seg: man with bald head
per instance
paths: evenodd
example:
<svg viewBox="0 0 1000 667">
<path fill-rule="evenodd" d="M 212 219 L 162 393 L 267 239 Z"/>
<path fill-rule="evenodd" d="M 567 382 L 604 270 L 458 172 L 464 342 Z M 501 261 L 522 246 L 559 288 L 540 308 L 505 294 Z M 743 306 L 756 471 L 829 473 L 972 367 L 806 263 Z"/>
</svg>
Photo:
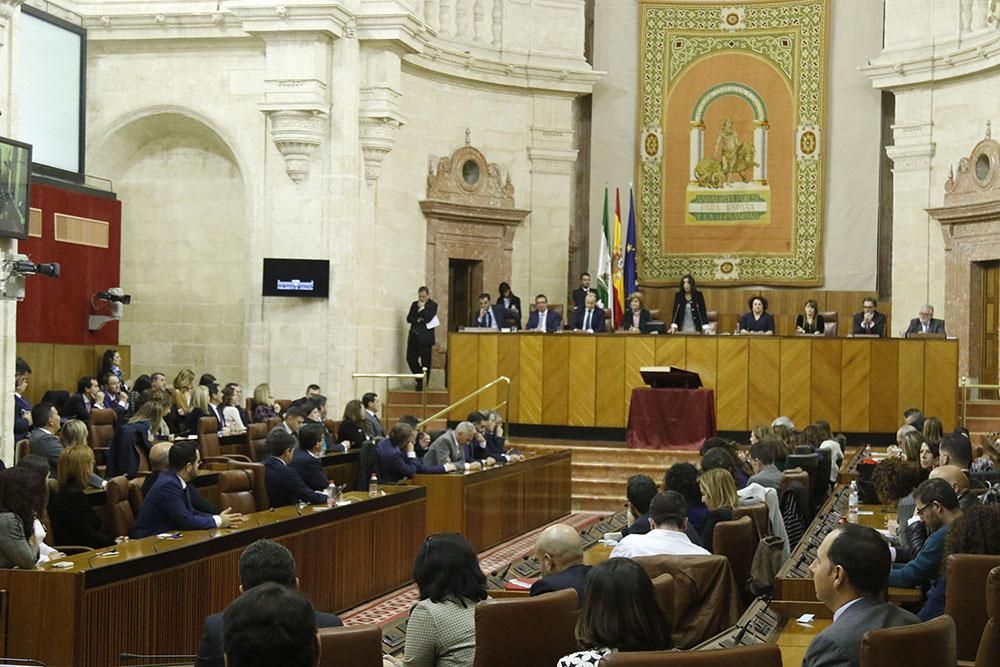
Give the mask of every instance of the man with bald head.
<svg viewBox="0 0 1000 667">
<path fill-rule="evenodd" d="M 540 564 L 542 577 L 533 584 L 530 590 L 530 596 L 571 588 L 575 589 L 581 604 L 584 596 L 586 577 L 591 567 L 583 564 L 583 551 L 580 535 L 573 527 L 566 524 L 556 524 L 547 528 L 539 535 L 534 554 Z"/>
<path fill-rule="evenodd" d="M 173 443 L 168 441 L 157 442 L 150 448 L 149 461 L 152 472 L 143 480 L 142 492 L 144 497 L 149 493 L 160 474 L 168 468 L 169 451 Z M 196 511 L 214 515 L 219 513 L 218 509 L 200 494 L 193 484 L 187 484 L 185 489 L 191 501 L 192 506 Z"/>
<path fill-rule="evenodd" d="M 929 475 L 929 479 L 942 479 L 948 483 L 953 489 L 958 497 L 959 507 L 963 511 L 978 503 L 978 497 L 969 491 L 969 482 L 968 478 L 965 474 L 958 466 L 952 465 L 942 465 L 932 470 Z"/>
</svg>

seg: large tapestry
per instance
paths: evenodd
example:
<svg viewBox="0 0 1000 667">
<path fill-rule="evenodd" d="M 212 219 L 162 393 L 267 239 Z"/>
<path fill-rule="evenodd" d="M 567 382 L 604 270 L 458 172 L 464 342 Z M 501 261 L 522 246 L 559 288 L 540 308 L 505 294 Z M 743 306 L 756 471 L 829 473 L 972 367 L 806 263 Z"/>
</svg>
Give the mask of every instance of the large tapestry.
<svg viewBox="0 0 1000 667">
<path fill-rule="evenodd" d="M 749 0 L 741 3 L 641 0 L 640 9 L 638 210 L 639 214 L 639 278 L 645 284 L 677 284 L 681 276 L 691 272 L 700 284 L 818 285 L 822 283 L 823 133 L 825 118 L 826 55 L 826 0 Z"/>
</svg>

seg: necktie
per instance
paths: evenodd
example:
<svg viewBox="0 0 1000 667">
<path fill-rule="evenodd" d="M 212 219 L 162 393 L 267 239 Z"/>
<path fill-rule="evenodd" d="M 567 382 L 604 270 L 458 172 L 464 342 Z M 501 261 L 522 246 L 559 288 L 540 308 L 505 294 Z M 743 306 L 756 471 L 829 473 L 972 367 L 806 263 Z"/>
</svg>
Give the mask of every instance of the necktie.
<svg viewBox="0 0 1000 667">
<path fill-rule="evenodd" d="M 486 315 L 487 325 L 486 323 L 487 328 L 493 328 L 493 322 L 491 313 L 488 309 Z"/>
<path fill-rule="evenodd" d="M 929 325 L 926 323 L 924 324 L 923 325 L 923 333 L 928 333 L 929 329 Z"/>
<path fill-rule="evenodd" d="M 592 311 L 588 310 L 586 316 L 584 326 L 584 330 L 591 330 L 591 323 Z"/>
</svg>

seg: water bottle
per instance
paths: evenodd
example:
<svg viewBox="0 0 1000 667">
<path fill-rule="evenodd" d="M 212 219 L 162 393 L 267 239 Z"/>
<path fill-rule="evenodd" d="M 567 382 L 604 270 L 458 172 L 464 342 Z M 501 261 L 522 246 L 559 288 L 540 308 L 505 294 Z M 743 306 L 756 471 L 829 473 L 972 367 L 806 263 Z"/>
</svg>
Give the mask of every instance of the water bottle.
<svg viewBox="0 0 1000 667">
<path fill-rule="evenodd" d="M 870 459 L 872 455 L 872 448 L 870 444 L 867 444 L 863 452 L 863 460 Z"/>
<path fill-rule="evenodd" d="M 853 523 L 857 521 L 859 500 L 857 482 L 852 480 L 849 491 L 848 510 L 848 520 Z"/>
<path fill-rule="evenodd" d="M 377 497 L 380 495 L 379 488 L 379 484 L 377 474 L 373 472 L 370 477 L 368 489 L 368 493 L 369 497 Z"/>
</svg>

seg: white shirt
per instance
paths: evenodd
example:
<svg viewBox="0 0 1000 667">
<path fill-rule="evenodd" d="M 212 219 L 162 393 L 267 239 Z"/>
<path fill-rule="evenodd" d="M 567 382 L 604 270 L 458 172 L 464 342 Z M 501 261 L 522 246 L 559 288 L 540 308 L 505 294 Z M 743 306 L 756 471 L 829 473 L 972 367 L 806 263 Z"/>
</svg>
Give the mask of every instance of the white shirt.
<svg viewBox="0 0 1000 667">
<path fill-rule="evenodd" d="M 213 519 L 215 523 L 217 528 L 221 526 L 222 521 L 220 515 L 213 515 Z M 186 493 L 187 484 L 184 479 L 177 475 L 178 478 L 181 484 L 182 488 Z M 197 510 L 194 511 L 197 512 Z"/>
<path fill-rule="evenodd" d="M 677 530 L 659 529 L 654 529 L 643 535 L 635 534 L 626 535 L 611 552 L 610 557 L 621 557 L 632 558 L 641 556 L 664 555 L 711 555 L 707 550 L 692 543 L 685 533 Z"/>
<path fill-rule="evenodd" d="M 544 332 L 546 331 L 547 315 L 547 309 L 543 311 L 536 311 L 538 315 L 538 322 L 536 330 Z"/>
<path fill-rule="evenodd" d="M 837 609 L 834 613 L 833 618 L 834 624 L 844 612 L 851 606 L 864 598 L 859 597 L 852 600 L 846 603 Z"/>
</svg>

